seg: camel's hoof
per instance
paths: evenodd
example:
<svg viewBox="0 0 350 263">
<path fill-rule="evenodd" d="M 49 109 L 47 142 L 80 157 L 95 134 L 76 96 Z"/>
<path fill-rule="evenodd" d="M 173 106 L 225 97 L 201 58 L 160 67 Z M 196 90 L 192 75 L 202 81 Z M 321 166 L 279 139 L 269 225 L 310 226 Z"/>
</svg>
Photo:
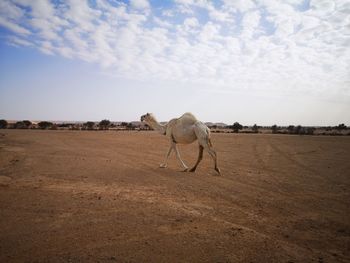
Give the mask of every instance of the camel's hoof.
<svg viewBox="0 0 350 263">
<path fill-rule="evenodd" d="M 222 176 L 221 172 L 219 168 L 218 168 L 216 169 L 215 169 L 218 174 L 218 176 Z"/>
<path fill-rule="evenodd" d="M 196 169 L 194 168 L 192 168 L 188 171 L 191 172 L 195 172 Z"/>
<path fill-rule="evenodd" d="M 160 164 L 160 166 L 158 167 L 162 168 L 166 168 L 168 166 L 165 164 Z"/>
<path fill-rule="evenodd" d="M 188 172 L 189 170 L 189 168 L 185 168 L 182 172 Z"/>
</svg>

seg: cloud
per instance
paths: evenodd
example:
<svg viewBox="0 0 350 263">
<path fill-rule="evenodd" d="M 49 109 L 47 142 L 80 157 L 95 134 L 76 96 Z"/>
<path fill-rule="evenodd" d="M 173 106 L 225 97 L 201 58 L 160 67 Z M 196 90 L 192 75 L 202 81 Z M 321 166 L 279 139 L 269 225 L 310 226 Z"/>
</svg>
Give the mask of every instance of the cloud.
<svg viewBox="0 0 350 263">
<path fill-rule="evenodd" d="M 256 4 L 251 0 L 238 0 L 234 1 L 230 0 L 223 0 L 225 9 L 232 9 L 236 11 L 244 13 L 251 9 L 252 9 L 256 8 Z"/>
<path fill-rule="evenodd" d="M 198 27 L 199 26 L 199 22 L 198 21 L 195 17 L 190 17 L 192 18 L 186 18 L 184 21 L 184 25 L 187 29 L 194 28 Z"/>
<path fill-rule="evenodd" d="M 31 32 L 27 29 L 5 18 L 1 17 L 0 18 L 0 26 L 4 27 L 11 31 L 20 35 L 29 35 Z"/>
<path fill-rule="evenodd" d="M 278 2 L 273 0 L 249 1 L 230 1 L 222 0 L 221 4 L 202 0 L 177 0 L 169 7 L 153 6 L 146 0 L 132 0 L 129 5 L 121 2 L 98 0 L 96 2 L 67 0 L 63 2 L 44 0 L 39 1 L 3 0 L 0 4 L 0 26 L 8 30 L 4 35 L 9 43 L 18 46 L 36 48 L 44 53 L 99 64 L 104 71 L 119 77 L 153 81 L 162 80 L 210 86 L 214 89 L 277 92 L 297 95 L 308 94 L 323 94 L 340 93 L 349 98 L 348 85 L 350 78 L 350 56 L 348 47 L 350 43 L 350 6 L 348 2 L 340 0 L 336 1 L 325 0 L 311 1 L 308 6 L 305 1 L 293 0 Z"/>
<path fill-rule="evenodd" d="M 244 37 L 251 38 L 256 31 L 257 31 L 260 24 L 260 22 L 261 16 L 259 11 L 254 11 L 250 12 L 246 12 L 242 20 L 242 37 Z"/>
<path fill-rule="evenodd" d="M 32 46 L 32 43 L 21 38 L 16 36 L 12 36 L 8 38 L 10 39 L 9 40 L 12 45 L 17 46 L 23 46 L 27 47 Z"/>
<path fill-rule="evenodd" d="M 146 0 L 131 0 L 130 2 L 131 6 L 137 9 L 146 9 L 150 8 L 150 5 L 148 1 Z"/>
<path fill-rule="evenodd" d="M 24 13 L 21 8 L 18 7 L 10 2 L 4 1 L 0 1 L 0 13 L 1 17 L 7 16 L 7 19 L 18 19 L 22 17 Z"/>
</svg>

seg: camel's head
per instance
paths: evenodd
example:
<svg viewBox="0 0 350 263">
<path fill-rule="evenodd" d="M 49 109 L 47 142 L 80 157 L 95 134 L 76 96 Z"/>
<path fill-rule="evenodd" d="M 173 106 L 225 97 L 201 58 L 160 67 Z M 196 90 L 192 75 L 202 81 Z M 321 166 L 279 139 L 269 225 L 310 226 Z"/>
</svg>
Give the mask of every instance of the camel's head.
<svg viewBox="0 0 350 263">
<path fill-rule="evenodd" d="M 141 121 L 144 122 L 150 122 L 148 121 L 153 120 L 155 119 L 152 113 L 148 113 L 146 114 L 141 116 Z"/>
</svg>

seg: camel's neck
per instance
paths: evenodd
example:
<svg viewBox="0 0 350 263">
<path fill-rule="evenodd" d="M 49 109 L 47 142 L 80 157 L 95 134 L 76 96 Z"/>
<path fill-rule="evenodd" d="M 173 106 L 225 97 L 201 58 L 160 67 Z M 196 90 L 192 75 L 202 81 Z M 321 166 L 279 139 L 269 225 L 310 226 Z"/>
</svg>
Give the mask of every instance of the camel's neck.
<svg viewBox="0 0 350 263">
<path fill-rule="evenodd" d="M 158 122 L 159 121 L 153 120 L 149 120 L 147 123 L 151 128 L 158 131 L 162 134 L 164 135 L 166 132 L 166 125 L 163 125 Z"/>
</svg>

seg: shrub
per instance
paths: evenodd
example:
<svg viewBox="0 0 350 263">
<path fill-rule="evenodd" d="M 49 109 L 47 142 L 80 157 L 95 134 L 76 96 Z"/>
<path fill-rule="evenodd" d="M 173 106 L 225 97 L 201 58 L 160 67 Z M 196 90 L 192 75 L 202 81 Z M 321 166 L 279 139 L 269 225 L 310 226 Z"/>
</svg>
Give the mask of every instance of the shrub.
<svg viewBox="0 0 350 263">
<path fill-rule="evenodd" d="M 311 127 L 307 127 L 306 130 L 306 134 L 309 135 L 314 135 L 314 133 L 316 129 L 317 128 Z"/>
<path fill-rule="evenodd" d="M 300 135 L 305 134 L 305 132 L 304 128 L 300 125 L 296 126 L 294 130 L 294 134 L 299 134 Z"/>
<path fill-rule="evenodd" d="M 16 129 L 24 129 L 25 127 L 23 122 L 21 121 L 17 121 L 14 125 L 13 127 Z"/>
<path fill-rule="evenodd" d="M 270 128 L 272 129 L 272 133 L 275 134 L 278 132 L 279 128 L 277 125 L 274 125 Z"/>
<path fill-rule="evenodd" d="M 287 129 L 289 134 L 294 134 L 294 130 L 295 126 L 293 125 L 289 125 Z"/>
<path fill-rule="evenodd" d="M 334 129 L 338 130 L 339 131 L 346 130 L 347 128 L 347 127 L 343 122 L 342 124 L 338 124 L 340 125 L 334 127 Z"/>
<path fill-rule="evenodd" d="M 24 120 L 22 121 L 26 128 L 28 129 L 32 127 L 32 122 L 28 120 Z"/>
<path fill-rule="evenodd" d="M 8 125 L 8 122 L 6 120 L 2 119 L 0 121 L 0 129 L 6 129 Z"/>
<path fill-rule="evenodd" d="M 127 129 L 131 130 L 135 130 L 136 127 L 131 123 L 129 123 L 128 122 Z"/>
<path fill-rule="evenodd" d="M 88 130 L 93 130 L 95 125 L 95 123 L 91 121 L 89 121 L 83 124 L 83 128 L 87 129 Z"/>
<path fill-rule="evenodd" d="M 24 121 L 19 121 L 14 124 L 14 128 L 17 129 L 27 129 L 31 128 L 32 124 L 32 122 L 28 120 L 22 120 Z"/>
<path fill-rule="evenodd" d="M 99 127 L 100 129 L 104 129 L 104 130 L 108 129 L 109 125 L 110 127 L 111 122 L 109 120 L 105 119 L 99 122 Z"/>
<path fill-rule="evenodd" d="M 42 121 L 38 123 L 38 126 L 42 129 L 48 129 L 52 127 L 53 125 L 53 123 L 51 122 L 46 121 Z"/>
</svg>

